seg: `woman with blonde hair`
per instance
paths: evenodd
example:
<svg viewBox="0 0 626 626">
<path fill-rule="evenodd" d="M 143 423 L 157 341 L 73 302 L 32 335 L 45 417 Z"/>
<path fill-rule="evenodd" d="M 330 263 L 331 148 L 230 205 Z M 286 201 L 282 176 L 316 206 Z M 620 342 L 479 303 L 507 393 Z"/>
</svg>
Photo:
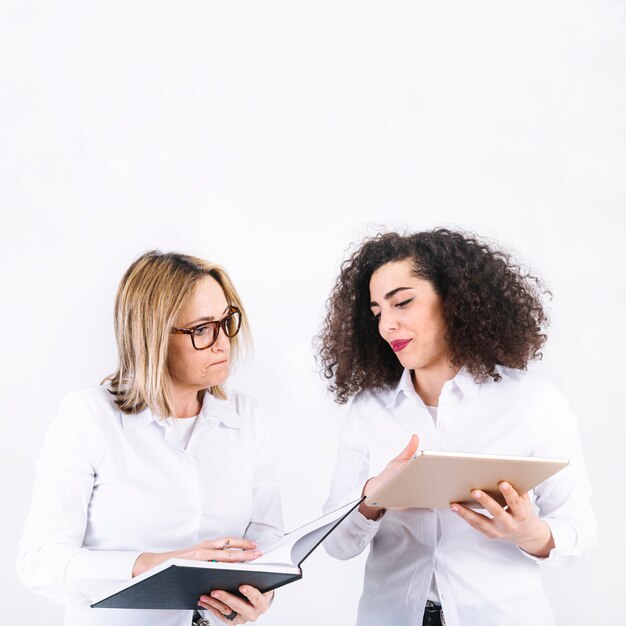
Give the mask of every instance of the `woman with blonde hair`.
<svg viewBox="0 0 626 626">
<path fill-rule="evenodd" d="M 189 255 L 151 251 L 137 259 L 122 278 L 115 303 L 115 325 L 120 367 L 100 385 L 67 395 L 47 432 L 38 462 L 32 501 L 18 559 L 18 574 L 27 588 L 67 605 L 64 625 L 153 625 L 189 626 L 201 616 L 190 611 L 91 609 L 88 601 L 117 581 L 129 579 L 171 558 L 241 562 L 259 557 L 255 542 L 283 536 L 281 506 L 267 435 L 267 425 L 254 400 L 225 386 L 233 363 L 249 334 L 245 310 L 227 273 L 220 267 Z M 253 621 L 268 608 L 272 595 L 246 586 L 239 597 L 219 590 L 198 598 L 198 605 L 225 623 L 240 624 Z"/>
</svg>

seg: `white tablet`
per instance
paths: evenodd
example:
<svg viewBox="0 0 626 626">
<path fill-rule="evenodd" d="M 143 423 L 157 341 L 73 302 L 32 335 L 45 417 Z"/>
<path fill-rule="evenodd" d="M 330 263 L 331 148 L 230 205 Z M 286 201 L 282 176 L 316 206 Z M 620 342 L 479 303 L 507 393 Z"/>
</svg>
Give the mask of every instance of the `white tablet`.
<svg viewBox="0 0 626 626">
<path fill-rule="evenodd" d="M 507 481 L 522 495 L 568 465 L 568 459 L 426 451 L 419 451 L 397 473 L 366 498 L 365 502 L 368 506 L 382 508 L 447 508 L 453 502 L 478 506 L 471 495 L 472 490 L 480 489 L 504 505 L 505 501 L 498 487 L 500 482 Z"/>
</svg>

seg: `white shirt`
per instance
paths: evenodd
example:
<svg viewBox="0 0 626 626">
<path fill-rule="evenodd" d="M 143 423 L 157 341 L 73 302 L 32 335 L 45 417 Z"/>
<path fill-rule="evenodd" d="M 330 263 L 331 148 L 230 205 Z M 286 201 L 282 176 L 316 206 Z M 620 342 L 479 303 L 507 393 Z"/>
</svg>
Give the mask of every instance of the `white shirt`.
<svg viewBox="0 0 626 626">
<path fill-rule="evenodd" d="M 332 488 L 324 510 L 331 510 L 360 494 L 366 480 L 382 471 L 386 464 L 406 446 L 412 433 L 420 435 L 420 449 L 431 450 L 569 458 L 570 465 L 533 490 L 538 515 L 550 525 L 556 546 L 543 562 L 558 565 L 566 564 L 595 543 L 596 521 L 589 504 L 590 486 L 584 467 L 577 425 L 565 399 L 548 382 L 536 375 L 499 367 L 502 381 L 479 384 L 463 369 L 454 379 L 445 383 L 440 396 L 436 425 L 412 384 L 410 370 L 405 370 L 397 388 L 376 393 L 362 392 L 356 396 L 348 412 L 340 440 Z M 372 522 L 355 510 L 324 543 L 329 554 L 348 560 L 370 546 L 358 616 L 358 626 L 416 626 L 420 626 L 433 573 L 447 626 L 548 626 L 556 623 L 542 588 L 538 559 L 520 550 L 511 542 L 486 538 L 448 509 L 410 509 L 388 512 Z"/>
<path fill-rule="evenodd" d="M 281 505 L 267 433 L 267 424 L 254 400 L 230 390 L 228 400 L 220 400 L 207 393 L 186 449 L 169 441 L 172 425 L 156 419 L 148 408 L 134 415 L 121 413 L 104 386 L 68 394 L 47 432 L 37 464 L 37 474 L 17 566 L 19 577 L 28 588 L 52 599 L 67 604 L 64 626 L 190 626 L 192 612 L 109 609 L 90 609 L 89 600 L 120 581 L 131 578 L 134 562 L 141 552 L 159 552 L 186 548 L 202 540 L 231 536 L 244 536 L 259 541 L 276 539 L 283 534 Z"/>
<path fill-rule="evenodd" d="M 170 417 L 166 418 L 165 423 L 166 427 L 165 432 L 165 439 L 170 443 L 181 450 L 185 450 L 189 442 L 197 420 L 197 416 L 186 418 L 180 418 Z"/>
</svg>

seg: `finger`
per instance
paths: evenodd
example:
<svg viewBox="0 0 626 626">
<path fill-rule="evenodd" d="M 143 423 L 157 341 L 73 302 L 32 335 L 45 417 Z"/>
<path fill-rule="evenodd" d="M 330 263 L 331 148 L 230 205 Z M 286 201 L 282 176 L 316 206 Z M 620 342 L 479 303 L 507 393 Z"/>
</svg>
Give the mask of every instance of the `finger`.
<svg viewBox="0 0 626 626">
<path fill-rule="evenodd" d="M 410 459 L 414 455 L 418 448 L 419 444 L 419 437 L 415 434 L 413 434 L 410 439 L 409 443 L 404 449 L 396 458 L 396 460 L 405 461 Z"/>
<path fill-rule="evenodd" d="M 478 531 L 490 538 L 496 538 L 498 534 L 495 528 L 493 520 L 466 507 L 457 503 L 452 503 L 450 509 L 471 526 Z"/>
<path fill-rule="evenodd" d="M 229 549 L 227 550 L 210 550 L 202 551 L 203 553 L 201 560 L 205 560 L 221 562 L 243 562 L 253 560 L 261 556 L 261 552 L 257 550 L 245 550 Z"/>
<path fill-rule="evenodd" d="M 228 620 L 226 616 L 230 614 L 232 610 L 228 610 L 228 612 L 223 612 L 209 606 L 210 607 L 203 607 L 213 615 L 220 620 L 220 623 L 225 623 L 229 624 L 238 625 L 245 624 L 248 620 L 239 615 L 235 616 L 232 620 Z"/>
<path fill-rule="evenodd" d="M 217 599 L 212 597 L 208 595 L 202 595 L 200 598 L 199 605 L 207 609 L 213 608 L 215 610 L 222 616 L 229 613 L 233 610 L 222 602 Z"/>
<path fill-rule="evenodd" d="M 246 601 L 230 593 L 220 590 L 211 591 L 211 597 L 220 601 L 229 607 L 228 611 L 224 614 L 227 614 L 234 610 L 248 620 L 256 619 L 257 613 L 254 607 Z"/>
<path fill-rule="evenodd" d="M 230 548 L 234 548 L 246 550 L 250 550 L 256 548 L 256 542 L 247 539 L 235 537 L 224 537 L 218 539 L 200 542 L 200 546 L 207 549 L 216 550 L 221 550 Z"/>
<path fill-rule="evenodd" d="M 216 612 L 213 614 L 223 620 L 227 615 L 231 615 L 234 610 L 239 617 L 240 614 L 235 607 L 230 606 L 227 596 L 236 597 L 223 591 L 219 591 L 215 592 L 212 592 L 210 596 L 204 595 L 200 597 L 200 605 Z M 248 620 L 241 618 L 243 619 L 236 623 L 242 623 Z M 235 616 L 233 619 L 227 621 L 235 623 Z M 220 598 L 219 599 L 213 594 L 219 594 Z"/>
<path fill-rule="evenodd" d="M 471 494 L 474 499 L 498 521 L 503 522 L 507 520 L 509 513 L 493 498 L 486 493 L 480 490 L 474 490 Z"/>
<path fill-rule="evenodd" d="M 527 503 L 529 502 L 528 494 L 524 494 L 524 496 L 520 496 L 510 483 L 504 481 L 499 484 L 499 488 L 504 497 L 509 508 L 509 512 L 515 516 L 526 512 Z"/>
<path fill-rule="evenodd" d="M 257 589 L 247 585 L 239 587 L 239 590 L 248 600 L 254 608 L 263 612 L 267 610 L 271 596 L 271 592 L 268 592 L 268 595 L 262 593 Z"/>
</svg>

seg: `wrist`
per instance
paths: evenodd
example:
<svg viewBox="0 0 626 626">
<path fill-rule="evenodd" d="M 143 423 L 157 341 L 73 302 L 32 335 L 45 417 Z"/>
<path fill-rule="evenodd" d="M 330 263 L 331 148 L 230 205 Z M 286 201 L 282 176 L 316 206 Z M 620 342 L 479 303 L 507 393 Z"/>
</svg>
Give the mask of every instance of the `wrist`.
<svg viewBox="0 0 626 626">
<path fill-rule="evenodd" d="M 133 566 L 132 573 L 132 577 L 137 576 L 163 562 L 169 558 L 169 553 L 149 553 L 141 553 L 137 558 Z"/>
<path fill-rule="evenodd" d="M 385 509 L 375 508 L 367 506 L 363 501 L 358 508 L 359 513 L 369 520 L 374 521 L 378 520 L 381 516 L 384 513 Z"/>
<path fill-rule="evenodd" d="M 358 508 L 359 513 L 368 519 L 374 521 L 380 518 L 385 509 L 371 507 L 365 504 L 365 502 L 361 502 Z M 363 487 L 361 496 L 366 496 L 374 490 L 373 486 L 369 485 L 372 480 L 373 482 L 373 478 L 369 478 L 366 482 Z"/>
<path fill-rule="evenodd" d="M 548 524 L 544 520 L 536 519 L 536 527 L 529 538 L 517 544 L 519 548 L 523 550 L 529 554 L 538 558 L 544 558 L 548 557 L 551 551 L 555 546 L 554 538 Z"/>
</svg>

